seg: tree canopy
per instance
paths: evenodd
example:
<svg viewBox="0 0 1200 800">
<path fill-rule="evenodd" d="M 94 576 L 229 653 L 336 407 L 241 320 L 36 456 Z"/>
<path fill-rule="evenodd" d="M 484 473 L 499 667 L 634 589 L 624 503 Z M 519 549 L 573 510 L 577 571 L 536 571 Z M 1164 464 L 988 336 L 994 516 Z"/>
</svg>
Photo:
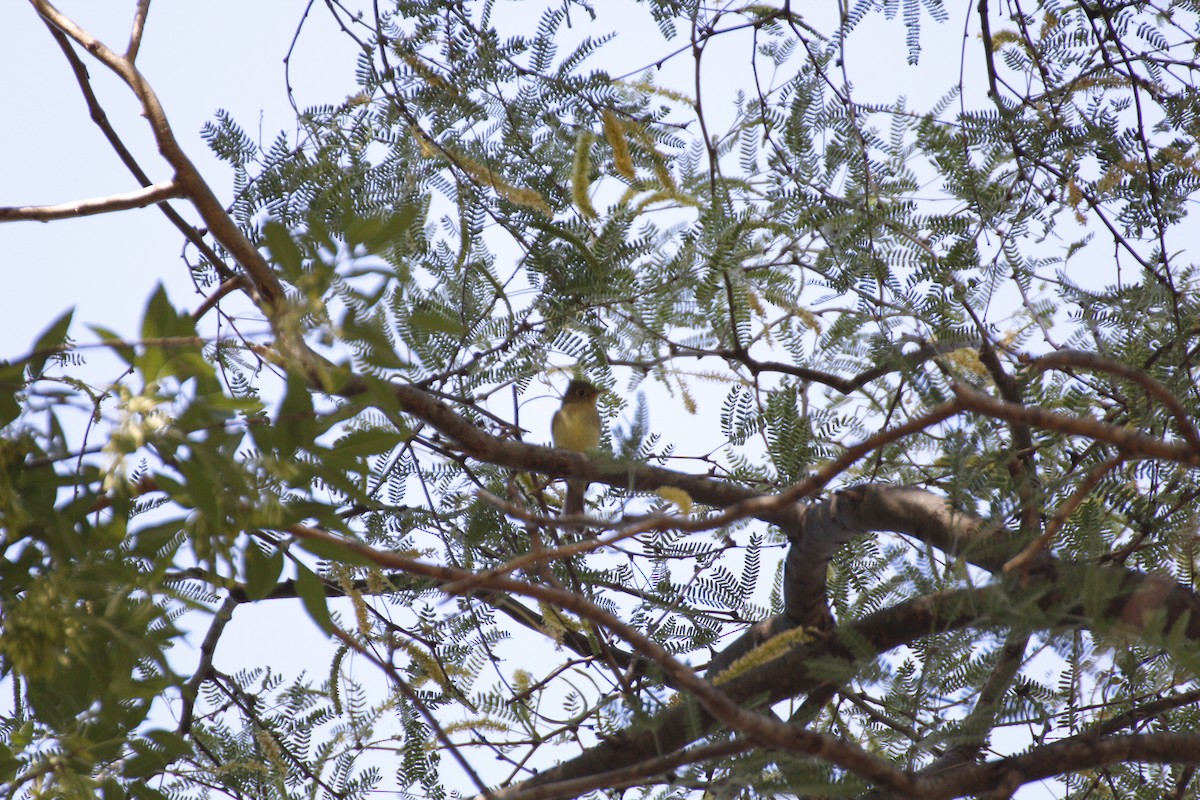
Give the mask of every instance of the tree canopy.
<svg viewBox="0 0 1200 800">
<path fill-rule="evenodd" d="M 0 207 L 0 222 L 53 221 L 157 205 L 183 238 L 183 258 L 147 278 L 139 323 L 74 319 L 63 288 L 63 314 L 0 365 L 0 675 L 0 783 L 7 797 L 260 798 L 477 797 L 498 800 L 616 796 L 1006 798 L 1040 782 L 1056 797 L 1200 797 L 1200 596 L 1197 592 L 1200 307 L 1190 211 L 1200 184 L 1200 5 L 1193 1 L 1011 0 L 950 8 L 935 0 L 844 0 L 835 8 L 645 0 L 602 9 L 582 0 L 509 5 L 461 0 L 310 3 L 299 25 L 325 25 L 355 42 L 357 83 L 340 103 L 297 109 L 295 129 L 261 142 L 234 115 L 215 109 L 203 137 L 234 177 L 200 173 L 137 58 L 154 33 L 150 0 L 132 3 L 129 41 L 101 41 L 46 0 L 29 0 L 80 89 L 77 98 L 142 188 L 53 205 Z M 244 607 L 274 608 L 283 627 L 307 617 L 330 641 L 317 670 L 243 657 L 227 626 Z M 549 447 L 549 419 L 570 377 L 602 386 L 603 444 L 584 453 Z M 115 73 L 144 116 L 162 163 L 139 162 L 109 118 L 120 104 L 92 87 L 95 70 Z M 204 297 L 190 311 L 158 281 L 184 271 Z M 566 477 L 590 481 L 585 515 L 562 515 Z M 925 66 L 910 98 L 878 94 L 908 66 Z M 125 373 L 113 382 L 88 369 L 97 351 L 119 358 Z M 929 46 L 949 36 L 962 50 L 929 65 Z"/>
</svg>

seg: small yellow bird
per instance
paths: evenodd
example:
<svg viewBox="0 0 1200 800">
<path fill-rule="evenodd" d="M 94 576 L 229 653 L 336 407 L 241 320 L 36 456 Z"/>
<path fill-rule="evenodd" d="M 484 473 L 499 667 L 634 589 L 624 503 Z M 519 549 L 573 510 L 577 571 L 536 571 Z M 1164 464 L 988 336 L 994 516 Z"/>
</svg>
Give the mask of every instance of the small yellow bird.
<svg viewBox="0 0 1200 800">
<path fill-rule="evenodd" d="M 599 444 L 601 436 L 601 420 L 596 403 L 598 396 L 605 391 L 584 380 L 574 378 L 568 385 L 560 408 L 553 416 L 551 423 L 552 438 L 556 447 L 582 452 L 595 448 Z M 569 478 L 567 494 L 562 513 L 569 515 L 583 513 L 585 493 L 588 485 L 587 481 Z"/>
</svg>

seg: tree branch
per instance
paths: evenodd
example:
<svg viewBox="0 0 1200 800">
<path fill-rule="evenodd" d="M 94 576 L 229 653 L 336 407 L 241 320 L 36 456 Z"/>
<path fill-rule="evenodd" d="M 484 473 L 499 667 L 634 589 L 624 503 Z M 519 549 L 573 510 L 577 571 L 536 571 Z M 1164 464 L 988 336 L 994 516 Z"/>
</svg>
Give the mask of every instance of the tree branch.
<svg viewBox="0 0 1200 800">
<path fill-rule="evenodd" d="M 64 33 L 43 17 L 43 21 L 68 61 L 89 111 L 89 116 L 101 131 L 122 162 L 138 182 L 145 188 L 153 183 L 108 121 L 107 116 L 91 87 L 89 75 L 85 66 Z M 158 208 L 176 228 L 208 261 L 223 279 L 228 279 L 234 275 L 221 258 L 204 240 L 200 232 L 190 224 L 170 205 L 164 202 L 159 204 Z"/>
<path fill-rule="evenodd" d="M 697 746 L 668 755 L 647 759 L 636 763 L 595 774 L 532 787 L 503 795 L 505 800 L 563 800 L 576 797 L 598 789 L 616 790 L 638 785 L 651 778 L 666 775 L 680 766 L 716 759 L 727 759 L 731 756 L 751 749 L 754 744 L 743 738 L 736 738 L 730 741 Z"/>
<path fill-rule="evenodd" d="M 239 229 L 178 143 L 160 101 L 150 85 L 131 60 L 117 54 L 66 16 L 47 0 L 29 0 L 40 15 L 76 42 L 123 80 L 134 93 L 150 126 L 161 155 L 175 170 L 175 180 L 196 209 L 212 234 L 232 254 L 251 277 L 258 296 L 260 309 L 266 314 L 278 336 L 292 344 L 297 337 L 279 327 L 281 306 L 285 299 L 283 286 L 264 257 Z"/>
<path fill-rule="evenodd" d="M 1136 384 L 1163 403 L 1174 418 L 1181 435 L 1195 452 L 1200 452 L 1200 435 L 1179 399 L 1161 383 L 1145 372 L 1093 353 L 1083 351 L 1064 350 L 1037 357 L 1022 356 L 1020 360 L 1037 370 L 1054 369 L 1064 370 L 1079 368 L 1110 373 Z"/>
<path fill-rule="evenodd" d="M 681 530 L 707 530 L 743 518 L 751 517 L 779 525 L 787 532 L 794 529 L 801 516 L 795 502 L 817 492 L 859 459 L 885 445 L 938 424 L 960 412 L 961 406 L 955 401 L 944 403 L 905 423 L 878 433 L 846 449 L 844 453 L 804 480 L 775 495 L 765 495 L 751 489 L 712 479 L 639 464 L 606 462 L 573 451 L 538 446 L 492 436 L 426 392 L 411 386 L 389 386 L 403 411 L 419 418 L 453 439 L 468 456 L 488 463 L 560 476 L 585 478 L 589 481 L 637 491 L 649 491 L 666 486 L 682 489 L 695 501 L 724 510 L 721 514 L 696 520 L 671 518 L 670 527 Z M 353 375 L 337 393 L 345 397 L 355 397 L 369 393 L 369 384 L 363 379 Z M 310 381 L 321 382 L 321 375 L 310 375 Z"/>
<path fill-rule="evenodd" d="M 0 222 L 27 220 L 46 222 L 54 220 L 74 218 L 149 206 L 169 199 L 183 197 L 183 191 L 174 181 L 167 181 L 134 191 L 97 198 L 91 198 L 57 205 L 13 207 L 0 207 Z"/>
<path fill-rule="evenodd" d="M 1043 409 L 1020 406 L 996 399 L 957 382 L 952 388 L 964 407 L 990 417 L 1039 427 L 1110 443 L 1126 451 L 1129 456 L 1149 457 L 1191 465 L 1200 465 L 1200 451 L 1190 445 L 1170 443 L 1133 431 L 1104 423 L 1088 417 L 1063 415 Z"/>
<path fill-rule="evenodd" d="M 235 595 L 229 594 L 215 613 L 211 624 L 200 649 L 200 658 L 192 677 L 183 688 L 183 704 L 177 733 L 182 736 L 188 734 L 191 729 L 196 698 L 200 688 L 213 674 L 213 662 L 217 645 L 223 632 L 239 602 Z"/>
<path fill-rule="evenodd" d="M 137 0 L 137 5 L 132 26 L 130 38 L 124 57 L 131 63 L 135 61 L 139 51 L 151 0 Z"/>
<path fill-rule="evenodd" d="M 700 714 L 762 744 L 793 750 L 821 758 L 865 777 L 875 783 L 903 793 L 911 792 L 910 780 L 904 772 L 859 747 L 827 735 L 797 728 L 743 707 L 739 703 L 756 696 L 761 696 L 761 692 L 737 696 L 728 693 L 728 687 L 748 676 L 742 676 L 719 689 L 695 675 L 693 670 L 676 659 L 662 646 L 630 625 L 576 593 L 549 587 L 523 583 L 504 576 L 487 581 L 488 588 L 524 595 L 563 608 L 607 629 L 627 642 L 638 652 L 658 664 L 686 696 L 698 703 L 699 708 L 687 702 L 667 713 L 683 712 L 679 730 L 683 735 L 697 736 L 693 720 Z M 392 553 L 382 552 L 361 543 L 334 536 L 324 531 L 294 524 L 286 530 L 297 538 L 317 540 L 343 547 L 383 567 L 450 583 L 468 578 L 473 573 L 463 569 L 429 564 Z M 662 737 L 651 733 L 649 744 L 657 748 L 662 745 Z M 658 754 L 658 749 L 645 751 L 643 759 Z M 623 755 L 626 764 L 633 753 L 626 748 Z M 601 750 L 620 735 L 590 751 Z M 553 769 L 534 778 L 553 774 Z M 506 796 L 503 790 L 496 797 Z"/>
<path fill-rule="evenodd" d="M 1200 765 L 1200 733 L 1152 733 L 1099 737 L 1089 734 L 1083 734 L 1035 748 L 1029 752 L 983 764 L 960 767 L 949 773 L 921 779 L 919 785 L 925 798 L 951 798 L 980 793 L 1001 782 L 1013 781 L 1021 785 L 1063 774 L 1127 761 L 1195 766 Z"/>
</svg>

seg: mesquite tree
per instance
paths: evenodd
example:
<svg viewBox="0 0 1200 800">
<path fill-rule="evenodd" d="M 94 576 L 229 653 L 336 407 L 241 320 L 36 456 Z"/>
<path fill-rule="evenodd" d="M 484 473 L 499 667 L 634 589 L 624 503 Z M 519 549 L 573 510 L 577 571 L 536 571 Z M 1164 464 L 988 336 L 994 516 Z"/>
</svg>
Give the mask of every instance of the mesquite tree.
<svg viewBox="0 0 1200 800">
<path fill-rule="evenodd" d="M 100 42 L 46 0 L 29 1 L 77 82 L 92 116 L 142 189 L 89 200 L 0 209 L 11 225 L 158 205 L 186 242 L 182 265 L 205 297 L 190 312 L 150 277 L 139 325 L 62 317 L 3 364 L 0 399 L 0 664 L 8 700 L 0 720 L 0 781 L 10 797 L 372 797 L 376 791 L 521 799 L 608 795 L 1006 797 L 1042 780 L 1060 797 L 1197 797 L 1200 783 L 1200 596 L 1196 591 L 1200 302 L 1186 215 L 1200 181 L 1200 95 L 1195 86 L 1200 9 L 1194 1 L 1013 0 L 949 9 L 938 0 L 844 3 L 836 9 L 684 2 L 503 4 L 441 0 L 309 4 L 301 25 L 326 25 L 357 43 L 357 82 L 343 102 L 298 111 L 295 130 L 262 144 L 218 111 L 203 136 L 234 173 L 232 188 L 195 168 L 137 56 L 154 34 L 149 0 L 134 4 L 129 43 Z M 316 672 L 242 658 L 227 626 L 243 606 L 276 608 L 280 627 L 315 622 L 330 641 Z M 548 419 L 572 374 L 604 387 L 605 441 L 586 453 L 548 447 Z M 138 103 L 171 178 L 155 184 L 113 127 L 89 75 L 111 69 Z M 862 79 L 921 64 L 933 39 L 966 32 L 955 60 L 923 73 L 937 100 L 865 97 Z M 95 347 L 122 359 L 124 376 L 102 384 L 86 370 Z M 561 515 L 565 477 L 590 481 L 585 515 Z M 898 64 L 871 35 L 905 40 Z"/>
</svg>

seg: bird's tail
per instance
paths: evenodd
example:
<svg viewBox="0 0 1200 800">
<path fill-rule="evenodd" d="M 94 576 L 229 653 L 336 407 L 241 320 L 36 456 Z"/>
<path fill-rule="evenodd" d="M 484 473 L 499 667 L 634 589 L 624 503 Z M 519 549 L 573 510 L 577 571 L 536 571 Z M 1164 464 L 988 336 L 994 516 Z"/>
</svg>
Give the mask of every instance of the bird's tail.
<svg viewBox="0 0 1200 800">
<path fill-rule="evenodd" d="M 563 515 L 578 515 L 584 513 L 584 501 L 589 482 L 583 480 L 571 479 L 567 481 L 567 493 L 563 508 Z"/>
</svg>

